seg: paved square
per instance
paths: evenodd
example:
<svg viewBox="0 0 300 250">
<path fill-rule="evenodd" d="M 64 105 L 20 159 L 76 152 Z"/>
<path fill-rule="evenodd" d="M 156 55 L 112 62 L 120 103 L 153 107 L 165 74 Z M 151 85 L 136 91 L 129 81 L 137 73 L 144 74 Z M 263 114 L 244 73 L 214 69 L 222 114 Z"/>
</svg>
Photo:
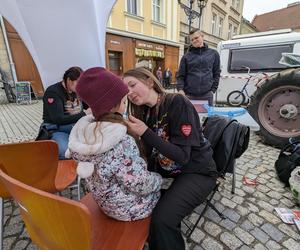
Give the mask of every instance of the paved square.
<svg viewBox="0 0 300 250">
<path fill-rule="evenodd" d="M 216 206 L 228 219 L 222 220 L 209 208 L 204 217 L 200 222 L 192 237 L 192 242 L 187 243 L 187 249 L 191 250 L 210 249 L 291 249 L 300 250 L 300 234 L 294 225 L 288 225 L 283 223 L 275 213 L 274 207 L 282 207 L 299 209 L 289 190 L 277 179 L 274 167 L 274 163 L 280 150 L 262 144 L 258 136 L 252 133 L 250 144 L 248 149 L 241 158 L 237 160 L 236 171 L 236 190 L 235 194 L 231 194 L 231 175 L 221 185 L 220 191 L 215 196 L 213 202 Z M 42 101 L 37 103 L 29 105 L 3 104 L 0 105 L 0 143 L 18 142 L 35 139 L 42 117 Z M 4 214 L 4 220 L 5 224 L 4 231 L 4 249 L 38 249 L 30 240 L 27 234 L 19 214 L 18 208 L 14 202 L 10 201 L 5 201 Z M 244 176 L 252 179 L 257 177 L 258 186 L 245 185 L 242 180 Z M 195 222 L 196 214 L 192 213 L 188 218 L 190 223 Z M 67 190 L 63 195 L 70 196 Z M 201 207 L 195 210 L 200 211 Z M 186 228 L 182 226 L 183 231 Z"/>
</svg>

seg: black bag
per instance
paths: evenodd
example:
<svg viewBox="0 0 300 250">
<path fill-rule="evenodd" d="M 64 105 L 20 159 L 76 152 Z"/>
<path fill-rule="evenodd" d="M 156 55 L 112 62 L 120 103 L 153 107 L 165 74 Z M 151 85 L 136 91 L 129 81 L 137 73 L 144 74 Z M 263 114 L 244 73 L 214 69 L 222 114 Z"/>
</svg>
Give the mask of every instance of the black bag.
<svg viewBox="0 0 300 250">
<path fill-rule="evenodd" d="M 290 143 L 283 148 L 280 152 L 278 158 L 275 163 L 275 168 L 279 179 L 287 186 L 289 186 L 289 179 L 291 175 L 291 172 L 297 167 L 295 166 L 300 166 L 300 141 L 296 141 L 291 143 Z"/>
<path fill-rule="evenodd" d="M 213 116 L 207 118 L 204 122 L 203 127 L 203 131 L 204 135 L 210 143 L 213 150 L 213 157 L 217 167 L 217 170 L 221 176 L 227 173 L 233 173 L 234 169 L 234 160 L 239 157 L 247 150 L 249 142 L 250 132 L 249 127 L 239 123 L 235 120 L 219 116 Z"/>
<path fill-rule="evenodd" d="M 35 140 L 35 141 L 44 140 L 50 140 L 52 136 L 52 132 L 54 131 L 50 131 L 46 129 L 46 126 L 42 125 L 41 125 L 39 129 L 38 135 L 37 136 Z"/>
</svg>

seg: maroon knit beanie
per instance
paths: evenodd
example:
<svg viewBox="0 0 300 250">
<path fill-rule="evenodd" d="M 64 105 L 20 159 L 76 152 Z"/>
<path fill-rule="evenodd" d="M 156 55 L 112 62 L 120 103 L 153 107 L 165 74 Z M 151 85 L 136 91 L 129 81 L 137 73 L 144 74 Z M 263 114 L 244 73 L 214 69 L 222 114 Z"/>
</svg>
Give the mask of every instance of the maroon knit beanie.
<svg viewBox="0 0 300 250">
<path fill-rule="evenodd" d="M 78 80 L 76 88 L 76 92 L 79 97 L 91 108 L 94 117 L 99 117 L 104 114 L 109 112 L 111 109 L 119 104 L 122 98 L 129 92 L 128 88 L 120 78 L 114 74 L 101 67 L 94 67 L 96 68 L 91 68 L 83 72 Z"/>
</svg>

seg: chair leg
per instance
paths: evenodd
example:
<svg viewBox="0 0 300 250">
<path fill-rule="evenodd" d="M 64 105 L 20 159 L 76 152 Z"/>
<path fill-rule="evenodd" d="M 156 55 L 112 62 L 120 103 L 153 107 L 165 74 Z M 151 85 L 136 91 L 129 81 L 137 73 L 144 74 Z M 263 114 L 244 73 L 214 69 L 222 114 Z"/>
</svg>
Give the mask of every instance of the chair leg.
<svg viewBox="0 0 300 250">
<path fill-rule="evenodd" d="M 202 217 L 206 211 L 210 203 L 210 199 L 211 200 L 218 189 L 219 185 L 219 183 L 216 184 L 216 185 L 209 196 L 208 197 L 205 202 L 206 203 L 203 209 L 194 225 L 192 229 L 189 228 L 191 227 L 188 227 L 190 231 L 189 232 L 187 235 L 187 240 L 189 241 L 191 235 L 195 229 L 199 222 Z"/>
<path fill-rule="evenodd" d="M 221 219 L 226 219 L 227 217 L 222 213 L 209 201 L 207 201 L 207 205 L 211 208 L 218 214 Z"/>
<path fill-rule="evenodd" d="M 208 207 L 208 203 L 206 201 L 206 204 L 204 208 L 200 214 L 197 220 L 191 230 L 189 227 L 189 232 L 186 237 L 188 242 L 190 239 L 190 237 L 197 226 L 201 218 L 202 218 Z"/>
<path fill-rule="evenodd" d="M 3 198 L 0 197 L 0 227 L 1 227 L 0 231 L 1 229 L 0 234 L 0 249 L 2 250 L 3 248 L 3 239 L 4 223 L 4 203 Z"/>
<path fill-rule="evenodd" d="M 197 226 L 201 218 L 202 218 L 208 207 L 211 207 L 222 219 L 226 219 L 226 217 L 213 206 L 210 201 L 214 196 L 219 187 L 220 183 L 221 182 L 217 182 L 216 186 L 214 188 L 211 193 L 208 197 L 205 202 L 206 203 L 203 209 L 195 223 L 192 229 L 185 223 L 189 229 L 189 232 L 186 236 L 188 242 L 190 240 L 191 235 Z"/>
<path fill-rule="evenodd" d="M 77 180 L 77 196 L 79 202 L 81 198 L 80 190 L 81 192 L 81 179 L 78 175 Z"/>
<path fill-rule="evenodd" d="M 235 165 L 236 163 L 234 159 L 233 167 L 232 180 L 232 186 L 231 193 L 234 194 L 235 192 L 236 177 L 235 174 Z"/>
</svg>

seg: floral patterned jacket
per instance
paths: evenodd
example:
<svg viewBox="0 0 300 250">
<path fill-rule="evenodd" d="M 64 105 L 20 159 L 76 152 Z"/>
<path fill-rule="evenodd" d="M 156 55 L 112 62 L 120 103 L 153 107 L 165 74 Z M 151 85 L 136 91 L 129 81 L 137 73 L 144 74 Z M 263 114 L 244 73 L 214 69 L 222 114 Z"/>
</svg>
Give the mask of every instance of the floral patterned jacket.
<svg viewBox="0 0 300 250">
<path fill-rule="evenodd" d="M 69 140 L 69 148 L 72 158 L 80 162 L 89 162 L 94 164 L 94 171 L 92 175 L 86 179 L 88 190 L 92 193 L 95 200 L 105 213 L 109 216 L 119 220 L 126 221 L 136 220 L 148 217 L 151 213 L 157 202 L 160 197 L 160 190 L 162 181 L 162 177 L 158 174 L 147 170 L 147 165 L 143 158 L 140 157 L 140 153 L 134 139 L 127 134 L 126 126 L 118 123 L 104 122 L 99 123 L 95 122 L 93 117 L 90 115 L 82 118 L 77 122 L 71 132 Z"/>
</svg>

